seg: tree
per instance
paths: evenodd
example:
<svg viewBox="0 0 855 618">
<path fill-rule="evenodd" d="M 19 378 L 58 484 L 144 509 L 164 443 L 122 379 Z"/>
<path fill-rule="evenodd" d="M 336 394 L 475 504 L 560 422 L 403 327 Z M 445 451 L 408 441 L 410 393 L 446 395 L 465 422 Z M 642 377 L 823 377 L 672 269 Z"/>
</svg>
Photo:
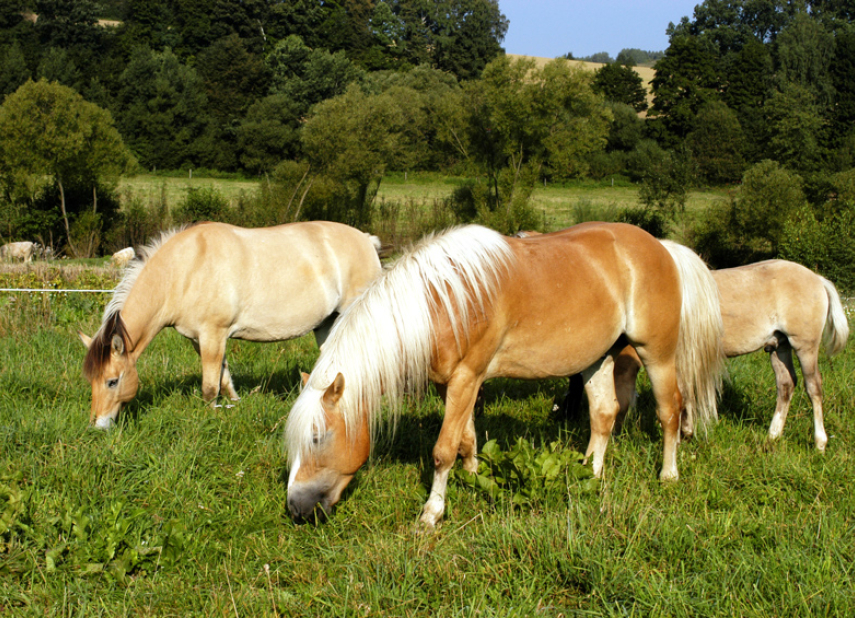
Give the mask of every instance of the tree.
<svg viewBox="0 0 855 618">
<path fill-rule="evenodd" d="M 705 104 L 716 99 L 721 88 L 717 59 L 711 48 L 696 37 L 690 36 L 674 37 L 664 56 L 657 64 L 656 75 L 652 81 L 654 98 L 651 110 L 653 114 L 662 117 L 669 138 L 678 140 L 683 139 L 691 129 L 697 111 Z"/>
<path fill-rule="evenodd" d="M 832 81 L 829 72 L 834 57 L 835 35 L 828 31 L 818 21 L 803 13 L 799 13 L 785 29 L 778 36 L 776 42 L 778 69 L 776 76 L 779 84 L 792 83 L 810 91 L 816 102 L 824 109 L 829 109 L 832 104 L 834 93 Z"/>
<path fill-rule="evenodd" d="M 847 137 L 852 137 L 855 124 L 855 82 L 852 78 L 855 73 L 855 32 L 840 33 L 836 38 L 835 56 L 829 67 L 832 84 L 835 90 L 835 103 L 833 117 L 835 142 L 838 146 L 844 143 Z"/>
<path fill-rule="evenodd" d="M 37 82 L 29 81 L 7 98 L 0 108 L 0 155 L 5 166 L 21 175 L 50 175 L 59 190 L 62 216 L 69 247 L 76 253 L 70 227 L 65 197 L 65 182 L 84 181 L 94 188 L 96 180 L 100 177 L 122 173 L 132 165 L 134 159 L 125 147 L 109 112 L 87 102 L 71 88 L 41 80 Z M 97 209 L 97 197 L 94 196 L 93 210 Z"/>
<path fill-rule="evenodd" d="M 144 166 L 177 169 L 184 165 L 197 165 L 200 156 L 198 145 L 208 126 L 207 99 L 202 81 L 194 69 L 185 65 L 168 49 L 163 52 L 154 52 L 147 48 L 141 47 L 134 50 L 126 67 L 119 78 L 118 113 L 118 126 L 126 142 Z"/>
<path fill-rule="evenodd" d="M 345 92 L 349 84 L 363 78 L 364 72 L 350 61 L 343 52 L 332 53 L 323 49 L 311 49 L 295 34 L 278 43 L 267 59 L 267 64 L 271 77 L 270 94 L 281 94 L 290 97 L 298 106 L 302 113 L 306 114 L 312 105 Z"/>
<path fill-rule="evenodd" d="M 783 165 L 799 170 L 814 170 L 822 160 L 823 152 L 821 141 L 821 134 L 826 122 L 812 92 L 805 87 L 795 84 L 784 84 L 781 90 L 771 95 L 764 108 L 767 134 L 766 149 L 768 156 Z"/>
<path fill-rule="evenodd" d="M 611 116 L 602 99 L 591 90 L 592 74 L 563 60 L 554 60 L 538 71 L 531 60 L 513 61 L 503 55 L 486 66 L 481 80 L 465 84 L 469 156 L 482 169 L 487 179 L 488 195 L 478 198 L 481 218 L 507 232 L 515 231 L 528 215 L 528 199 L 534 186 L 544 173 L 556 178 L 574 177 L 586 173 L 589 155 L 604 148 Z"/>
<path fill-rule="evenodd" d="M 236 132 L 240 161 L 246 169 L 254 173 L 270 172 L 278 163 L 286 159 L 296 159 L 300 148 L 298 130 L 300 119 L 296 105 L 288 95 L 271 95 L 254 103 L 249 109 Z"/>
<path fill-rule="evenodd" d="M 388 163 L 399 150 L 402 115 L 391 97 L 366 95 L 357 86 L 351 86 L 343 95 L 329 99 L 316 105 L 310 118 L 306 121 L 301 134 L 303 152 L 313 172 L 348 186 L 348 202 L 335 219 L 357 226 L 370 222 L 372 203 Z"/>
<path fill-rule="evenodd" d="M 712 186 L 739 181 L 745 168 L 745 160 L 743 154 L 745 140 L 737 115 L 722 102 L 715 101 L 707 104 L 698 111 L 693 130 L 687 135 L 686 145 L 691 152 L 701 178 Z"/>
<path fill-rule="evenodd" d="M 48 46 L 68 49 L 74 47 L 94 49 L 100 48 L 103 31 L 97 24 L 98 20 L 99 5 L 94 0 L 35 0 L 35 12 L 38 16 L 36 23 L 36 29 L 43 44 Z"/>
<path fill-rule="evenodd" d="M 74 89 L 80 92 L 82 81 L 82 76 L 80 71 L 74 61 L 64 49 L 58 48 L 50 48 L 42 58 L 37 69 L 36 77 L 45 79 L 49 82 L 56 82 Z"/>
<path fill-rule="evenodd" d="M 0 84 L 0 100 L 5 95 L 13 92 L 31 77 L 30 71 L 27 67 L 24 56 L 18 42 L 14 41 L 11 45 L 0 50 Z"/>
<path fill-rule="evenodd" d="M 643 86 L 643 81 L 641 77 L 631 66 L 614 63 L 605 65 L 596 71 L 592 86 L 595 92 L 602 94 L 608 101 L 623 103 L 632 107 L 638 112 L 646 111 L 648 107 L 646 97 L 647 93 Z"/>
</svg>

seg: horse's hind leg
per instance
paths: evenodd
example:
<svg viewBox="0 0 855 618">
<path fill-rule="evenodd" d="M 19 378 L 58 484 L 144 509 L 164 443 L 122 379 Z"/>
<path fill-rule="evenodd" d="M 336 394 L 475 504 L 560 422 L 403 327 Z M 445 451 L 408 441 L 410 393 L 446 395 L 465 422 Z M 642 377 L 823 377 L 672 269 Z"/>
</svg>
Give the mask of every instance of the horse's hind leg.
<svg viewBox="0 0 855 618">
<path fill-rule="evenodd" d="M 792 349 L 789 342 L 781 337 L 776 346 L 767 346 L 771 365 L 775 374 L 776 380 L 777 397 L 776 408 L 769 428 L 768 435 L 771 440 L 777 440 L 782 434 L 795 388 L 797 383 L 797 379 L 792 358 Z"/>
<path fill-rule="evenodd" d="M 606 448 L 614 426 L 615 420 L 619 411 L 619 404 L 615 393 L 614 372 L 614 359 L 612 355 L 608 355 L 584 371 L 582 375 L 589 403 L 591 435 L 586 452 L 586 460 L 592 457 L 593 474 L 598 477 L 602 475 Z"/>
<path fill-rule="evenodd" d="M 676 455 L 679 442 L 679 434 L 681 422 L 681 413 L 683 409 L 683 400 L 677 384 L 676 370 L 673 364 L 648 362 L 645 367 L 649 377 L 656 402 L 657 415 L 663 430 L 663 463 L 660 475 L 660 480 L 678 480 L 679 476 Z"/>
<path fill-rule="evenodd" d="M 828 442 L 828 438 L 824 427 L 822 399 L 822 383 L 821 376 L 818 366 L 818 344 L 807 350 L 797 350 L 806 389 L 811 400 L 814 414 L 814 437 L 816 448 L 823 453 Z"/>
<path fill-rule="evenodd" d="M 465 469 L 472 471 L 477 470 L 477 458 L 475 454 L 474 407 L 481 380 L 467 373 L 467 375 L 455 375 L 445 388 L 440 388 L 440 394 L 444 393 L 446 411 L 440 434 L 433 450 L 434 468 L 434 477 L 429 497 L 424 506 L 420 520 L 423 525 L 430 529 L 434 528 L 444 513 L 448 476 L 458 454 L 463 456 Z"/>
</svg>

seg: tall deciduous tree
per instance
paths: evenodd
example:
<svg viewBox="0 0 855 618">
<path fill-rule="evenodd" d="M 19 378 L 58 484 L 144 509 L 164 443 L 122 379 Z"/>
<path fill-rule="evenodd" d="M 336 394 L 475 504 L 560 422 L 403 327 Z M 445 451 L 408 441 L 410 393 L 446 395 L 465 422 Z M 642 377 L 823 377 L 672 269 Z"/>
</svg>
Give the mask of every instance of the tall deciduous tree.
<svg viewBox="0 0 855 618">
<path fill-rule="evenodd" d="M 196 165 L 199 159 L 198 142 L 210 121 L 207 112 L 207 98 L 202 81 L 194 69 L 181 63 L 171 51 L 158 52 L 142 47 L 135 49 L 120 79 L 118 126 L 125 140 L 144 166 L 177 169 L 185 165 Z"/>
<path fill-rule="evenodd" d="M 18 42 L 14 41 L 11 45 L 0 49 L 0 97 L 13 92 L 31 77 L 30 73 L 20 46 Z"/>
<path fill-rule="evenodd" d="M 682 36 L 673 39 L 663 58 L 657 64 L 656 75 L 652 81 L 654 100 L 651 110 L 654 115 L 661 115 L 670 138 L 679 140 L 685 137 L 691 129 L 695 115 L 703 105 L 717 98 L 721 85 L 716 56 L 708 44 L 693 36 Z"/>
<path fill-rule="evenodd" d="M 491 196 L 485 206 L 491 212 L 504 213 L 504 219 L 492 222 L 508 230 L 523 222 L 516 220 L 515 212 L 524 213 L 531 190 L 544 171 L 556 178 L 572 177 L 586 173 L 588 155 L 605 147 L 611 115 L 600 96 L 591 91 L 591 72 L 572 66 L 565 60 L 554 60 L 538 71 L 531 60 L 513 61 L 502 55 L 485 67 L 482 79 L 466 84 L 470 154 L 487 176 Z"/>
<path fill-rule="evenodd" d="M 271 77 L 270 94 L 280 94 L 289 96 L 298 106 L 302 114 L 306 113 L 312 105 L 345 92 L 349 84 L 362 78 L 365 72 L 352 63 L 343 52 L 332 53 L 323 49 L 311 49 L 295 34 L 278 43 L 267 59 L 267 64 Z"/>
<path fill-rule="evenodd" d="M 65 200 L 65 183 L 70 180 L 88 180 L 93 183 L 100 177 L 122 173 L 133 163 L 133 157 L 124 145 L 109 112 L 87 102 L 71 88 L 41 80 L 28 82 L 7 98 L 0 108 L 0 155 L 3 165 L 21 175 L 50 175 L 60 192 L 60 206 L 69 246 L 75 252 Z"/>
<path fill-rule="evenodd" d="M 596 71 L 593 86 L 594 91 L 600 93 L 609 101 L 626 104 L 632 107 L 638 112 L 646 111 L 648 106 L 642 78 L 631 66 L 613 63 L 605 65 Z"/>
</svg>

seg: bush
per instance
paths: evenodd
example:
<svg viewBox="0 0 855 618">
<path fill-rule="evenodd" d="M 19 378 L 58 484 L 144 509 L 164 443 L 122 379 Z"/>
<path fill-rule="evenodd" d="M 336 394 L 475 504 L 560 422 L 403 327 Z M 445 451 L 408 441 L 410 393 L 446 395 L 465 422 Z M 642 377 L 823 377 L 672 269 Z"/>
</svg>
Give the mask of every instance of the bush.
<svg viewBox="0 0 855 618">
<path fill-rule="evenodd" d="M 855 270 L 851 267 L 855 262 L 855 237 L 851 234 L 855 226 L 855 208 L 849 208 L 827 217 L 821 222 L 808 207 L 800 208 L 785 224 L 780 245 L 779 257 L 800 263 L 833 281 L 840 290 L 850 293 L 855 292 Z"/>
<path fill-rule="evenodd" d="M 746 240 L 772 255 L 777 253 L 779 240 L 782 235 L 786 221 L 799 209 L 806 204 L 802 178 L 797 174 L 786 169 L 776 162 L 767 160 L 753 166 L 744 174 L 739 195 L 732 207 L 732 217 L 738 234 Z"/>
<path fill-rule="evenodd" d="M 203 221 L 229 221 L 229 207 L 228 202 L 222 194 L 213 187 L 207 188 L 189 188 L 185 200 L 173 213 L 176 223 L 193 223 Z"/>
<path fill-rule="evenodd" d="M 620 211 L 616 216 L 615 221 L 631 224 L 640 227 L 652 235 L 657 238 L 664 238 L 667 231 L 667 221 L 661 212 L 653 209 L 637 209 L 629 208 Z"/>
</svg>

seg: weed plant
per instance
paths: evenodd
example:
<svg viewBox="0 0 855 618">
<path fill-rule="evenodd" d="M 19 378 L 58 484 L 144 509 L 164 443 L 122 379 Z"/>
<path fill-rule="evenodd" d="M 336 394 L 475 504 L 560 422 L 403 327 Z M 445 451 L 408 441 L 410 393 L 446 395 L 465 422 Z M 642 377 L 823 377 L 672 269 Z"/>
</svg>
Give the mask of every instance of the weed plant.
<svg viewBox="0 0 855 618">
<path fill-rule="evenodd" d="M 657 480 L 663 446 L 648 385 L 641 379 L 639 404 L 608 448 L 604 478 L 591 488 L 571 453 L 586 448 L 588 419 L 557 419 L 552 407 L 563 395 L 567 380 L 528 382 L 496 379 L 485 386 L 484 411 L 475 418 L 480 444 L 491 442 L 489 462 L 498 471 L 509 452 L 529 463 L 554 455 L 567 461 L 566 473 L 531 472 L 531 483 L 490 495 L 455 476 L 450 483 L 445 520 L 434 534 L 417 534 L 416 522 L 432 478 L 431 450 L 443 418 L 438 396 L 407 402 L 396 436 L 385 434 L 327 522 L 295 525 L 286 506 L 287 463 L 282 451 L 282 424 L 298 391 L 299 371 L 310 369 L 318 353 L 312 337 L 276 344 L 229 343 L 229 363 L 242 399 L 235 407 L 210 408 L 200 399 L 200 362 L 189 344 L 171 329 L 160 334 L 140 359 L 141 390 L 110 433 L 87 428 L 90 389 L 80 370 L 84 351 L 74 331 L 94 332 L 106 297 L 77 300 L 68 299 L 26 309 L 3 296 L 3 332 L 0 338 L 0 615 L 19 616 L 714 616 L 847 616 L 855 614 L 855 502 L 851 490 L 855 436 L 853 429 L 855 348 L 832 360 L 822 359 L 829 445 L 824 455 L 813 447 L 809 400 L 799 388 L 781 441 L 770 445 L 765 435 L 775 403 L 774 378 L 763 353 L 731 360 L 718 423 L 707 439 L 682 443 L 679 452 L 680 482 L 663 484 Z M 46 274 L 59 287 L 79 286 L 88 275 Z M 96 273 L 90 283 L 105 285 Z"/>
</svg>

